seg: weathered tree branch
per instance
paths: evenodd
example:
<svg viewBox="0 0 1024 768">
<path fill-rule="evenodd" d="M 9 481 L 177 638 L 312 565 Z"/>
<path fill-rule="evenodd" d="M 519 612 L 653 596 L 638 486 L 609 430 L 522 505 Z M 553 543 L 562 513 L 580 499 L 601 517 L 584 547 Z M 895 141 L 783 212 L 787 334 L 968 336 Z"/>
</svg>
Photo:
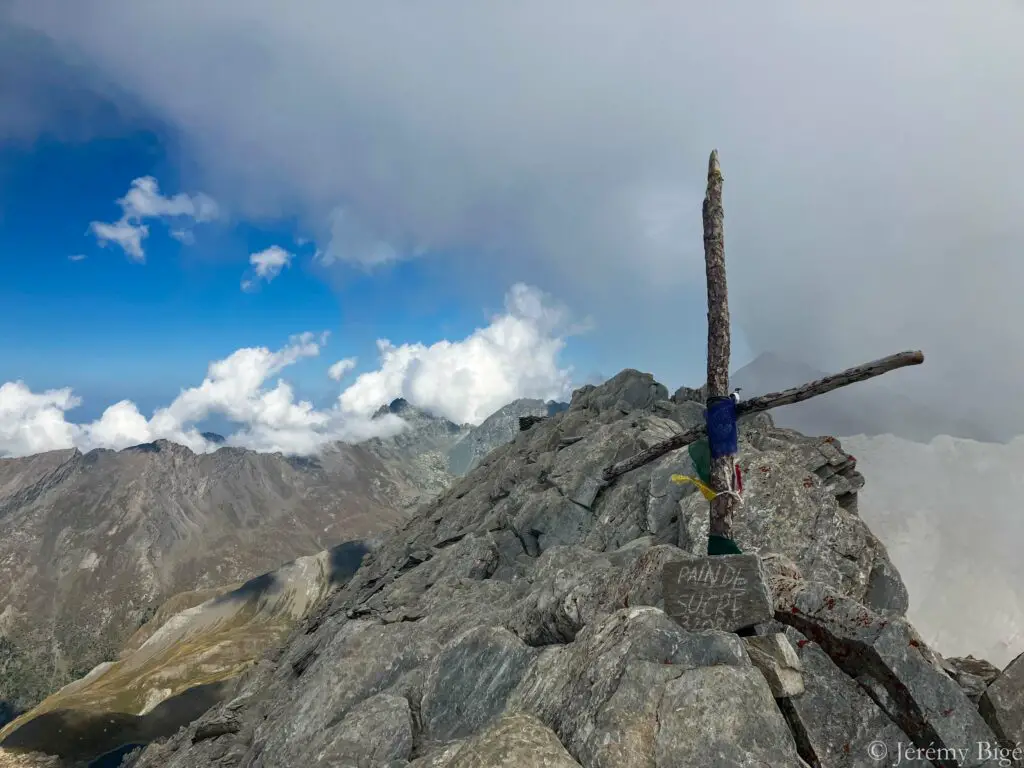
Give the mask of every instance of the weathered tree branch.
<svg viewBox="0 0 1024 768">
<path fill-rule="evenodd" d="M 724 248 L 724 212 L 722 198 L 723 181 L 717 150 L 710 154 L 707 181 L 707 189 L 702 210 L 706 272 L 708 333 L 707 356 L 707 398 L 727 397 L 729 393 L 729 373 L 731 350 L 730 322 Z M 734 456 L 721 456 L 712 459 L 710 469 L 710 487 L 719 494 L 710 503 L 710 534 L 730 538 L 733 514 L 736 498 L 724 492 L 731 490 Z"/>
<path fill-rule="evenodd" d="M 839 373 L 780 392 L 763 395 L 739 403 L 737 409 L 738 415 L 747 415 L 801 402 L 854 383 L 876 377 L 897 369 L 923 363 L 925 358 L 921 351 L 906 351 L 845 370 Z M 650 447 L 622 461 L 605 468 L 602 474 L 603 481 L 607 484 L 619 476 L 642 466 L 670 452 L 691 444 L 706 434 L 706 428 L 703 423 Z"/>
<path fill-rule="evenodd" d="M 925 357 L 921 351 L 906 351 L 847 369 L 839 373 L 802 385 L 779 392 L 754 397 L 740 403 L 737 410 L 740 414 L 757 412 L 793 404 L 807 400 L 848 385 L 873 378 L 896 369 L 923 363 Z"/>
</svg>

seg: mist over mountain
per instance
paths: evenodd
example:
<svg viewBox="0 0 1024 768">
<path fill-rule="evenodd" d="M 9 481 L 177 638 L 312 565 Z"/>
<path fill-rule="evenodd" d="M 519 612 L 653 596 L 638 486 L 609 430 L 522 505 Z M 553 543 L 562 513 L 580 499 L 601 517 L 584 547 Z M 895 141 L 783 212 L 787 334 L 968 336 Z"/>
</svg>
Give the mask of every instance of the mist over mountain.
<svg viewBox="0 0 1024 768">
<path fill-rule="evenodd" d="M 510 441 L 519 431 L 519 418 L 527 416 L 544 417 L 554 415 L 568 408 L 568 404 L 536 399 L 518 399 L 498 410 L 481 423 L 467 432 L 451 449 L 448 454 L 449 468 L 453 474 L 460 476 L 469 472 L 496 447 Z"/>
<path fill-rule="evenodd" d="M 859 496 L 859 513 L 885 543 L 911 594 L 908 614 L 930 642 L 947 654 L 977 654 L 1001 666 L 1024 650 L 1024 595 L 1019 588 L 1024 582 L 1024 560 L 1020 555 L 1024 532 L 1019 500 L 1024 496 L 1024 437 L 1002 444 L 943 436 L 921 443 L 890 435 L 843 437 L 843 446 L 858 458 L 858 466 L 868 480 Z"/>
</svg>

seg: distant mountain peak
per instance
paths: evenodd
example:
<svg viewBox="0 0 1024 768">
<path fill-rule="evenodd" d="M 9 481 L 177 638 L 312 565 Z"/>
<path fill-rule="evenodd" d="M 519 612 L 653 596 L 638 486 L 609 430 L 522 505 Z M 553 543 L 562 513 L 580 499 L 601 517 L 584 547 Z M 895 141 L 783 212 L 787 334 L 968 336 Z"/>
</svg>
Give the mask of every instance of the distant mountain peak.
<svg viewBox="0 0 1024 768">
<path fill-rule="evenodd" d="M 374 414 L 373 418 L 379 418 L 385 415 L 391 414 L 399 416 L 403 418 L 437 418 L 425 410 L 414 405 L 404 398 L 399 397 L 394 399 L 388 403 L 380 406 Z"/>
<path fill-rule="evenodd" d="M 760 354 L 750 362 L 733 373 L 733 377 L 742 380 L 755 380 L 771 389 L 793 386 L 822 377 L 825 373 L 802 361 L 774 351 L 767 351 Z M 756 392 L 751 391 L 746 395 L 763 394 L 760 391 Z"/>
</svg>

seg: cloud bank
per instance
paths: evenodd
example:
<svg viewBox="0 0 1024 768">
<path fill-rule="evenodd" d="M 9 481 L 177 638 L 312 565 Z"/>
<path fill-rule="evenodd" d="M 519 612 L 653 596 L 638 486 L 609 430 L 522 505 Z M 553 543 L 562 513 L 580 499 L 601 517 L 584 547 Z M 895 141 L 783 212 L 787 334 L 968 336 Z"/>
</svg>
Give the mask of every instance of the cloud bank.
<svg viewBox="0 0 1024 768">
<path fill-rule="evenodd" d="M 843 447 L 858 457 L 859 467 L 868 481 L 859 495 L 859 514 L 885 543 L 908 588 L 910 599 L 909 617 L 930 644 L 947 656 L 974 654 L 1002 667 L 1024 650 L 1024 597 L 1015 586 L 1024 581 L 1024 566 L 1018 545 L 1024 535 L 1024 523 L 1019 512 L 1024 483 L 1020 468 L 1024 460 L 1024 437 L 1001 446 L 942 436 L 925 445 L 884 435 L 842 438 Z"/>
<path fill-rule="evenodd" d="M 708 151 L 720 148 L 725 176 L 726 236 L 733 318 L 756 352 L 771 348 L 831 371 L 905 348 L 924 348 L 929 362 L 913 375 L 916 395 L 995 423 L 1024 425 L 1024 409 L 988 398 L 964 398 L 984 369 L 988 390 L 1013 392 L 1024 385 L 1024 356 L 999 353 L 1024 347 L 1023 260 L 1024 145 L 1018 139 L 1024 119 L 1024 8 L 1013 0 L 870 0 L 855 4 L 736 0 L 708 4 L 588 2 L 486 4 L 441 0 L 418 6 L 315 0 L 294 7 L 264 0 L 143 4 L 122 0 L 12 0 L 6 14 L 15 27 L 38 34 L 76 65 L 65 76 L 112 83 L 174 129 L 204 188 L 249 217 L 282 216 L 302 220 L 325 262 L 365 267 L 429 253 L 466 254 L 466 273 L 507 284 L 525 278 L 576 306 L 587 306 L 601 329 L 609 370 L 632 364 L 671 382 L 702 367 L 703 327 L 700 209 Z M 51 57 L 36 57 L 36 67 L 54 67 Z"/>
<path fill-rule="evenodd" d="M 215 414 L 239 426 L 226 443 L 259 451 L 309 454 L 334 441 L 354 442 L 399 431 L 404 423 L 394 415 L 370 418 L 379 406 L 400 396 L 421 407 L 456 421 L 477 423 L 508 402 L 519 397 L 563 398 L 569 394 L 571 372 L 557 364 L 565 339 L 567 314 L 536 289 L 517 283 L 506 296 L 506 313 L 491 318 L 491 323 L 462 340 L 397 346 L 380 339 L 380 369 L 363 374 L 341 393 L 336 403 L 326 409 L 296 398 L 294 388 L 279 375 L 287 368 L 320 355 L 328 334 L 302 333 L 276 352 L 264 347 L 241 349 L 210 365 L 201 384 L 182 391 L 171 403 L 146 418 L 132 401 L 123 400 L 107 408 L 96 422 L 78 424 L 68 420 L 67 413 L 82 403 L 69 388 L 34 392 L 20 380 L 0 385 L 0 456 L 19 456 L 70 447 L 119 449 L 164 438 L 201 452 L 217 449 L 201 435 L 200 424 Z M 350 357 L 332 365 L 328 375 L 339 381 L 356 363 Z"/>
</svg>

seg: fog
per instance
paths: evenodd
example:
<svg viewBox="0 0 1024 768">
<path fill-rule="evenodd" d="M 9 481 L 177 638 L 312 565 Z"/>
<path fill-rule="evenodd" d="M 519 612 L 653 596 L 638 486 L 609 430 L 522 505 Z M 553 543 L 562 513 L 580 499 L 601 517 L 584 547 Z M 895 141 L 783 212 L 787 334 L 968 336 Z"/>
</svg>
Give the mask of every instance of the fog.
<svg viewBox="0 0 1024 768">
<path fill-rule="evenodd" d="M 1019 470 L 1024 459 L 1024 440 L 1018 439 L 1005 446 L 940 436 L 925 445 L 889 436 L 843 438 L 843 448 L 858 457 L 858 469 L 865 475 L 866 485 L 859 495 L 858 510 L 873 532 L 883 540 L 911 595 L 908 616 L 927 642 L 946 656 L 973 655 L 1003 667 L 1024 650 L 1024 598 L 1017 586 L 1024 582 L 1024 564 L 1020 557 L 1020 544 L 1024 537 L 1019 501 L 1024 493 L 1024 478 Z"/>
</svg>

